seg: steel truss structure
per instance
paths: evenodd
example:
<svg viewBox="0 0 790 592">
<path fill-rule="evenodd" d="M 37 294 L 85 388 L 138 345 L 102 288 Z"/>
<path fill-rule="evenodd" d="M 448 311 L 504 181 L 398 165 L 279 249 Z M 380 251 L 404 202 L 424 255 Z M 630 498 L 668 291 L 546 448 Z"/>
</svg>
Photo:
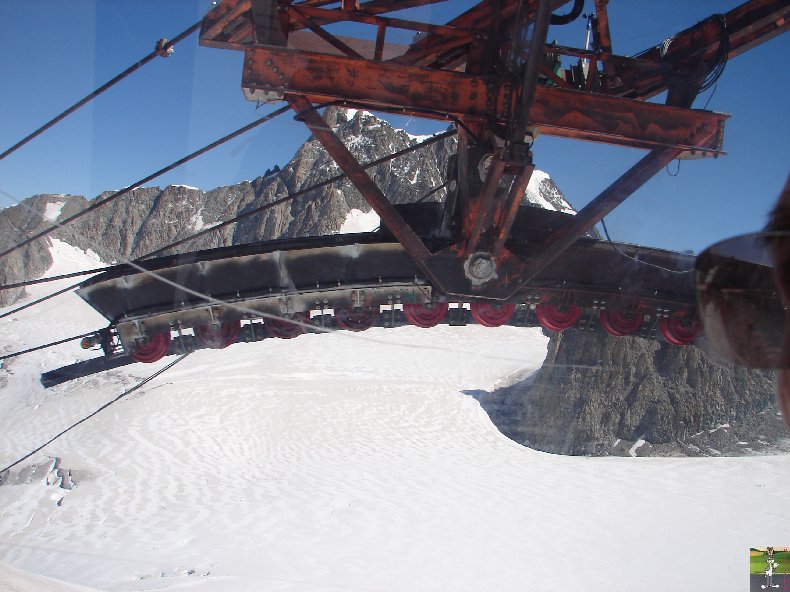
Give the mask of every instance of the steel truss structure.
<svg viewBox="0 0 790 592">
<path fill-rule="evenodd" d="M 632 58 L 614 54 L 606 0 L 596 0 L 591 49 L 546 46 L 548 23 L 565 18 L 551 13 L 568 4 L 567 0 L 486 0 L 442 26 L 386 16 L 395 11 L 431 4 L 437 0 L 300 0 L 225 0 L 204 18 L 200 44 L 245 52 L 242 86 L 247 98 L 264 101 L 287 100 L 437 289 L 447 294 L 502 299 L 510 297 L 606 215 L 673 159 L 715 157 L 721 155 L 725 114 L 689 109 L 706 77 L 718 64 L 788 29 L 790 13 L 787 0 L 752 0 L 724 15 L 713 16 L 677 34 L 663 51 L 653 47 Z M 377 187 L 311 105 L 328 101 L 351 102 L 372 110 L 395 111 L 413 116 L 451 119 L 458 123 L 457 188 L 449 200 L 446 224 L 456 224 L 457 242 L 439 252 L 431 252 Z M 649 152 L 563 227 L 554 232 L 529 261 L 517 258 L 504 246 L 532 171 L 531 143 L 537 133 L 643 149 Z M 391 47 L 386 42 L 387 31 L 395 28 L 415 31 L 417 40 L 409 46 Z M 345 38 L 329 31 L 346 22 L 370 27 L 368 38 Z M 585 66 L 562 73 L 552 66 L 560 55 L 581 58 Z M 668 90 L 666 105 L 646 100 Z M 569 17 L 578 16 L 582 2 L 575 1 Z"/>
<path fill-rule="evenodd" d="M 107 358 L 50 372 L 41 379 L 47 386 L 132 361 L 154 362 L 164 355 L 271 337 L 291 338 L 306 330 L 336 328 L 357 331 L 373 326 L 463 324 L 543 326 L 556 332 L 592 320 L 609 334 L 652 336 L 657 329 L 673 345 L 691 344 L 699 331 L 692 277 L 669 268 L 691 270 L 694 257 L 634 245 L 611 245 L 587 236 L 592 227 L 671 161 L 721 156 L 726 115 L 690 107 L 698 93 L 716 81 L 727 60 L 789 29 L 790 0 L 750 0 L 727 13 L 713 16 L 632 57 L 615 54 L 605 0 L 594 0 L 595 15 L 587 15 L 592 47 L 574 48 L 545 43 L 550 23 L 563 24 L 581 16 L 583 0 L 484 0 L 442 26 L 400 18 L 391 14 L 442 0 L 223 0 L 202 20 L 201 45 L 245 52 L 241 87 L 247 100 L 288 103 L 381 218 L 381 232 L 345 237 L 321 237 L 238 246 L 142 261 L 136 268 L 120 265 L 83 283 L 78 293 L 110 321 L 110 327 L 85 340 L 87 347 L 101 345 Z M 393 206 L 315 107 L 326 103 L 452 121 L 457 125 L 457 152 L 449 165 L 447 198 L 441 203 Z M 532 143 L 539 134 L 617 145 L 647 151 L 641 159 L 574 216 L 521 206 L 533 170 Z M 415 32 L 413 44 L 388 44 L 387 33 L 395 28 Z M 369 34 L 350 38 L 339 33 L 350 25 Z M 666 90 L 665 104 L 648 101 Z"/>
</svg>

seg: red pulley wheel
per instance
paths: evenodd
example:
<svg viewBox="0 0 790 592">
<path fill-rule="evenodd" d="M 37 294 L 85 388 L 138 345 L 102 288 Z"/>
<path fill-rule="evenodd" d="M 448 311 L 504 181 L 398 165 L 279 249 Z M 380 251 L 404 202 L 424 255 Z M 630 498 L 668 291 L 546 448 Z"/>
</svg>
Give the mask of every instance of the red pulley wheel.
<svg viewBox="0 0 790 592">
<path fill-rule="evenodd" d="M 134 350 L 129 353 L 129 357 L 137 362 L 152 363 L 162 359 L 168 352 L 171 339 L 169 331 L 167 332 L 156 333 L 143 340 L 137 341 L 134 347 Z"/>
<path fill-rule="evenodd" d="M 222 323 L 216 330 L 210 325 L 202 325 L 195 327 L 194 331 L 196 339 L 205 347 L 216 349 L 221 349 L 235 343 L 241 328 L 241 322 L 237 320 Z"/>
<path fill-rule="evenodd" d="M 309 323 L 309 313 L 295 313 L 289 318 L 268 318 L 264 319 L 264 325 L 273 337 L 288 339 L 293 338 L 304 333 L 304 327 L 297 323 Z"/>
<path fill-rule="evenodd" d="M 668 318 L 661 318 L 659 322 L 659 328 L 666 341 L 674 345 L 680 346 L 687 345 L 693 342 L 702 329 L 699 320 L 691 318 L 685 315 L 675 315 Z"/>
<path fill-rule="evenodd" d="M 506 303 L 482 301 L 476 301 L 471 303 L 471 315 L 478 324 L 488 327 L 497 327 L 509 322 L 515 312 L 515 305 L 510 303 Z"/>
<path fill-rule="evenodd" d="M 337 324 L 340 328 L 356 332 L 366 330 L 372 327 L 379 313 L 371 308 L 369 308 L 355 310 L 343 309 L 335 309 L 334 318 Z"/>
<path fill-rule="evenodd" d="M 623 313 L 612 310 L 613 311 L 602 310 L 600 313 L 600 322 L 605 331 L 611 335 L 620 337 L 631 334 L 638 330 L 642 325 L 644 318 L 644 314 L 634 313 Z"/>
<path fill-rule="evenodd" d="M 449 309 L 449 304 L 445 302 L 438 303 L 416 304 L 404 304 L 403 309 L 404 317 L 413 325 L 423 328 L 430 328 L 435 326 L 443 321 Z"/>
<path fill-rule="evenodd" d="M 581 315 L 581 310 L 578 306 L 561 304 L 557 305 L 546 302 L 542 302 L 537 305 L 536 314 L 541 325 L 546 328 L 553 331 L 562 331 L 571 327 L 577 322 Z"/>
</svg>

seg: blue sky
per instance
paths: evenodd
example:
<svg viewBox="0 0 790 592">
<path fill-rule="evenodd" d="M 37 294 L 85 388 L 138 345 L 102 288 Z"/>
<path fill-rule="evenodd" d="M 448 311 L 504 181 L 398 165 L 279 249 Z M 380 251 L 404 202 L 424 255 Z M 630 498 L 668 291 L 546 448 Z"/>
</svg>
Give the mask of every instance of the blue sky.
<svg viewBox="0 0 790 592">
<path fill-rule="evenodd" d="M 70 193 L 93 197 L 105 190 L 122 188 L 273 109 L 244 101 L 240 91 L 242 53 L 198 47 L 195 34 L 178 45 L 171 59 L 156 59 L 75 114 L 0 163 L 0 190 L 20 199 L 39 193 Z M 790 168 L 787 144 L 790 122 L 786 107 L 790 89 L 786 65 L 790 52 L 790 35 L 781 36 L 729 62 L 712 98 L 710 89 L 698 98 L 695 108 L 710 100 L 707 108 L 732 114 L 725 131 L 726 158 L 682 162 L 677 177 L 662 172 L 606 219 L 614 239 L 680 250 L 700 250 L 713 241 L 761 228 Z M 0 4 L 0 81 L 0 150 L 8 147 L 148 53 L 159 37 L 173 37 L 202 17 L 212 4 L 211 0 L 72 0 L 8 0 Z M 303 125 L 283 116 L 159 179 L 157 185 L 180 183 L 207 189 L 257 177 L 275 164 L 285 164 L 308 135 Z M 541 136 L 534 146 L 536 166 L 550 173 L 570 201 L 580 209 L 644 154 L 640 151 Z M 609 7 L 614 48 L 617 53 L 634 54 L 718 11 L 726 11 L 740 3 L 726 0 L 662 1 L 610 0 Z M 464 0 L 455 0 L 409 13 L 439 23 L 471 3 Z M 548 37 L 561 43 L 582 45 L 585 25 L 581 19 L 566 27 L 552 27 Z M 395 123 L 415 134 L 445 127 L 435 122 L 399 119 Z M 14 203 L 0 196 L 2 207 Z M 674 175 L 677 162 L 668 167 Z"/>
</svg>

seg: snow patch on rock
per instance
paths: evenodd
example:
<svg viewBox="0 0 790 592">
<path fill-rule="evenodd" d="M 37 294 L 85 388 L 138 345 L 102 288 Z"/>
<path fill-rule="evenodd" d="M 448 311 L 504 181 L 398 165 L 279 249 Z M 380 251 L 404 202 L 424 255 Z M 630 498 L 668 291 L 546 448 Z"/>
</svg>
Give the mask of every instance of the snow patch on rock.
<svg viewBox="0 0 790 592">
<path fill-rule="evenodd" d="M 364 212 L 358 209 L 352 209 L 341 226 L 338 232 L 342 234 L 367 232 L 371 232 L 377 229 L 380 225 L 380 218 L 374 210 L 368 212 Z"/>
</svg>

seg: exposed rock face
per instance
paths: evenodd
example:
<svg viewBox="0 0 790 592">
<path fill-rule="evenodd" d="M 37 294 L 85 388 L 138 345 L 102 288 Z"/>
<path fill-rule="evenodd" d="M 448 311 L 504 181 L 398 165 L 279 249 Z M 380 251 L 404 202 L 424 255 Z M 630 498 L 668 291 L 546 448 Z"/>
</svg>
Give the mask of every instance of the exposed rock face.
<svg viewBox="0 0 790 592">
<path fill-rule="evenodd" d="M 278 173 L 205 192 L 187 186 L 141 187 L 95 210 L 51 235 L 83 249 L 91 249 L 107 262 L 134 259 L 228 219 L 255 210 L 287 195 L 302 191 L 341 173 L 340 169 L 312 136 Z M 250 216 L 177 247 L 173 253 L 281 238 L 322 235 L 338 232 L 352 208 L 370 212 L 369 205 L 348 181 L 343 180 Z M 368 170 L 372 178 L 393 203 L 409 203 L 419 200 L 444 183 L 448 159 L 455 150 L 455 138 L 449 138 Z M 325 114 L 326 120 L 361 163 L 367 163 L 417 144 L 420 140 L 367 112 L 329 108 Z M 38 195 L 0 213 L 0 246 L 10 246 L 111 195 L 107 191 L 90 202 L 81 196 Z M 46 240 L 42 239 L 21 252 L 0 262 L 0 280 L 5 283 L 38 277 L 51 265 Z M 548 175 L 537 171 L 525 197 L 525 203 L 565 211 L 573 211 Z M 22 293 L 0 291 L 0 304 L 9 304 Z M 427 197 L 424 201 L 441 201 L 446 197 L 443 189 Z"/>
<path fill-rule="evenodd" d="M 487 393 L 476 395 L 501 432 L 516 441 L 544 451 L 565 454 L 633 454 L 644 455 L 684 454 L 741 454 L 787 448 L 786 433 L 774 405 L 774 374 L 714 361 L 698 346 L 676 347 L 663 342 L 633 337 L 614 338 L 600 331 L 568 331 L 551 335 L 546 361 L 535 375 Z M 642 440 L 647 443 L 631 451 L 631 445 Z"/>
<path fill-rule="evenodd" d="M 54 231 L 51 235 L 83 249 L 91 249 L 107 262 L 138 258 L 195 232 L 268 204 L 289 194 L 303 190 L 342 172 L 314 138 L 310 138 L 278 173 L 205 192 L 185 186 L 147 187 L 136 189 L 105 206 L 100 207 L 65 228 Z M 347 181 L 340 181 L 239 221 L 178 247 L 174 253 L 279 238 L 337 233 L 351 209 L 371 210 L 363 198 Z M 455 140 L 451 138 L 375 167 L 370 173 L 383 192 L 395 203 L 413 202 L 444 182 L 447 159 L 455 149 Z M 327 109 L 326 118 L 356 157 L 366 163 L 418 143 L 417 139 L 364 111 L 348 112 L 338 109 Z M 39 195 L 0 212 L 0 246 L 7 247 L 47 228 L 111 194 L 107 191 L 90 202 L 81 196 Z M 7 283 L 40 276 L 51 264 L 46 238 L 0 262 L 0 281 Z M 21 289 L 13 292 L 0 292 L 0 304 L 8 304 L 21 295 Z M 443 189 L 429 197 L 426 201 L 438 201 L 444 198 Z"/>
<path fill-rule="evenodd" d="M 785 433 L 773 407 L 773 384 L 770 375 L 713 363 L 696 347 L 679 348 L 638 338 L 611 338 L 603 334 L 568 331 L 552 336 L 546 363 L 535 377 L 478 396 L 496 424 L 508 437 L 539 449 L 566 454 L 629 454 L 633 443 L 643 439 L 650 442 L 634 450 L 635 454 L 665 454 L 734 453 L 771 449 Z M 91 249 L 107 262 L 138 258 L 204 228 L 268 204 L 339 174 L 340 170 L 315 139 L 310 138 L 278 173 L 207 191 L 181 186 L 139 188 L 52 235 L 84 250 Z M 176 248 L 180 252 L 280 238 L 336 233 L 352 209 L 371 210 L 361 196 L 347 181 L 340 181 L 234 223 Z M 368 171 L 393 203 L 413 203 L 444 183 L 448 160 L 456 148 L 452 137 Z M 329 109 L 324 116 L 355 156 L 365 164 L 420 141 L 366 112 Z M 82 196 L 38 195 L 0 213 L 0 247 L 6 248 L 93 204 Z M 52 263 L 45 238 L 0 261 L 0 282 L 7 283 L 40 276 Z M 536 170 L 523 203 L 572 213 L 571 207 L 548 176 Z M 0 291 L 0 304 L 9 304 L 23 291 Z M 426 201 L 443 201 L 446 192 L 439 190 Z"/>
</svg>

